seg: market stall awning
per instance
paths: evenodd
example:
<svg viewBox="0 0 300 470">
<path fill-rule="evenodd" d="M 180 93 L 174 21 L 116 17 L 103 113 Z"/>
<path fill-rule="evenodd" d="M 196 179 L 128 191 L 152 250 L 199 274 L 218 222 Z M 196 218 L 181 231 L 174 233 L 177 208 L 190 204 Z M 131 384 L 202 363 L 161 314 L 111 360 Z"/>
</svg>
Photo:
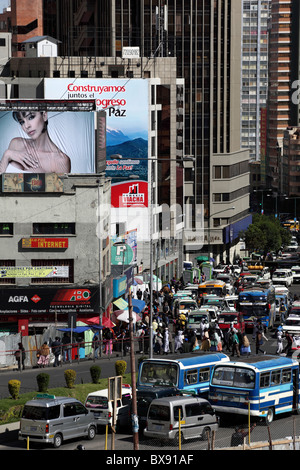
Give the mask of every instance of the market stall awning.
<svg viewBox="0 0 300 470">
<path fill-rule="evenodd" d="M 132 301 L 133 311 L 137 313 L 141 313 L 143 309 L 144 309 L 146 305 L 145 301 L 136 299 L 132 299 Z M 124 308 L 123 310 L 125 310 Z"/>
<path fill-rule="evenodd" d="M 71 328 L 57 328 L 58 331 L 69 332 L 78 333 L 82 333 L 92 328 L 92 326 L 77 326 L 79 327 Z"/>
<path fill-rule="evenodd" d="M 127 308 L 128 308 L 128 302 L 123 299 L 124 298 L 120 298 L 116 300 L 112 303 L 117 307 L 118 307 L 119 310 L 123 310 Z"/>
</svg>

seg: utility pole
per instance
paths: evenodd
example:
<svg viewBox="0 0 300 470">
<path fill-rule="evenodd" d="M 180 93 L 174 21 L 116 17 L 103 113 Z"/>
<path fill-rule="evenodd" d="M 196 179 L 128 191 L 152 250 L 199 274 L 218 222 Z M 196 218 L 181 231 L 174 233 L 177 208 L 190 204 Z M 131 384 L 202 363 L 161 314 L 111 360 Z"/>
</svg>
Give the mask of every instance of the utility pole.
<svg viewBox="0 0 300 470">
<path fill-rule="evenodd" d="M 130 340 L 130 352 L 131 374 L 132 400 L 132 414 L 131 416 L 132 420 L 133 442 L 133 446 L 134 450 L 139 450 L 139 445 L 138 432 L 139 428 L 137 412 L 137 403 L 136 384 L 135 361 L 134 349 L 133 326 L 133 315 L 132 298 L 132 294 L 129 290 L 128 300 L 129 318 Z"/>
</svg>

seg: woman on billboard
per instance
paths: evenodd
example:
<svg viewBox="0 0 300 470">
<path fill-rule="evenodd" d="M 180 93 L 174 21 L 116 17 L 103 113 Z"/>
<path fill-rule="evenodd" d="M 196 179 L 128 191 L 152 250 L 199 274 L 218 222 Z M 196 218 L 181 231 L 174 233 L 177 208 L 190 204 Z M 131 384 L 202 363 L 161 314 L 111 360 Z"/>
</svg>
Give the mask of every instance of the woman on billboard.
<svg viewBox="0 0 300 470">
<path fill-rule="evenodd" d="M 48 134 L 48 115 L 46 111 L 19 111 L 13 113 L 13 117 L 21 126 L 28 138 L 18 137 L 12 139 L 7 150 L 4 153 L 0 163 L 0 174 L 9 171 L 9 164 L 15 168 L 24 171 L 38 173 L 70 173 L 71 169 L 71 159 L 55 145 Z"/>
</svg>

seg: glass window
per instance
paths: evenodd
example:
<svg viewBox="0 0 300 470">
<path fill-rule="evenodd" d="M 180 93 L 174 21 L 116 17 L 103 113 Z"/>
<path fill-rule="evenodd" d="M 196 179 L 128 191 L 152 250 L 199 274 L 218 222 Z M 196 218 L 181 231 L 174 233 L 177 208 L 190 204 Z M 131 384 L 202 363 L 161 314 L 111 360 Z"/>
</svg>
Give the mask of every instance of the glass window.
<svg viewBox="0 0 300 470">
<path fill-rule="evenodd" d="M 0 235 L 13 235 L 13 224 L 9 223 L 0 223 Z"/>
<path fill-rule="evenodd" d="M 282 373 L 282 383 L 287 383 L 291 382 L 292 373 L 290 369 L 286 369 L 288 370 L 283 370 Z"/>
<path fill-rule="evenodd" d="M 163 364 L 155 361 L 143 362 L 140 378 L 140 384 L 146 384 L 167 385 L 176 386 L 178 377 L 178 365 L 176 364 L 167 362 Z"/>
<path fill-rule="evenodd" d="M 179 409 L 180 411 L 180 419 L 184 418 L 183 417 L 183 410 L 182 406 L 175 406 L 174 409 L 174 419 L 175 421 L 179 421 Z"/>
<path fill-rule="evenodd" d="M 202 414 L 204 414 L 204 410 L 202 408 L 200 403 L 194 403 L 186 405 L 185 409 L 187 418 L 190 417 L 198 416 Z"/>
<path fill-rule="evenodd" d="M 190 370 L 185 372 L 185 377 L 184 381 L 185 385 L 190 384 L 192 384 L 197 383 L 198 379 L 198 373 L 197 369 L 193 370 Z"/>
<path fill-rule="evenodd" d="M 281 372 L 280 370 L 278 371 L 272 371 L 271 374 L 271 385 L 279 385 L 281 380 Z"/>
<path fill-rule="evenodd" d="M 149 415 L 149 419 L 165 421 L 169 421 L 170 419 L 170 410 L 169 406 L 157 405 L 154 404 L 150 406 Z"/>
<path fill-rule="evenodd" d="M 210 369 L 208 368 L 203 368 L 199 370 L 199 382 L 204 382 L 209 380 L 210 374 Z"/>
<path fill-rule="evenodd" d="M 265 388 L 270 386 L 270 373 L 268 372 L 266 373 L 262 373 L 260 376 L 260 388 Z"/>
<path fill-rule="evenodd" d="M 22 414 L 22 418 L 36 420 L 42 420 L 55 419 L 59 418 L 60 414 L 60 405 L 59 405 L 48 407 L 35 406 L 25 405 Z"/>
<path fill-rule="evenodd" d="M 88 407 L 95 408 L 108 409 L 108 399 L 107 397 L 92 395 L 87 398 L 86 405 Z"/>
</svg>

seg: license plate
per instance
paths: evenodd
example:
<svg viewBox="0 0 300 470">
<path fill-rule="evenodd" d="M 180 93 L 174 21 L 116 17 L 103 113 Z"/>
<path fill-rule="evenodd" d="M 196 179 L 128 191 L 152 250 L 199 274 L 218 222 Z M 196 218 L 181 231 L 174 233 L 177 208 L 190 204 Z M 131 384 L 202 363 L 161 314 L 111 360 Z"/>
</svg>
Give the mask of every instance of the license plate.
<svg viewBox="0 0 300 470">
<path fill-rule="evenodd" d="M 35 426 L 30 426 L 30 431 L 34 432 L 37 431 L 37 427 Z"/>
<path fill-rule="evenodd" d="M 163 425 L 156 424 L 155 426 L 154 424 L 154 430 L 159 431 L 161 431 L 163 427 Z"/>
</svg>

